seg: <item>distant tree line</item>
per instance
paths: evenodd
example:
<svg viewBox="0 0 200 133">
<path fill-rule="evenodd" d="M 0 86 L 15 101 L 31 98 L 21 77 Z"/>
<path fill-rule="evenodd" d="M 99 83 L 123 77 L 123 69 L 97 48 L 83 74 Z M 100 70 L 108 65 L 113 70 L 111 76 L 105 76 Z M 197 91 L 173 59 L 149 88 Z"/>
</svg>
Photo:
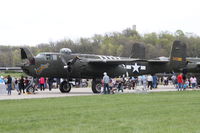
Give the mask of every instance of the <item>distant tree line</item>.
<svg viewBox="0 0 200 133">
<path fill-rule="evenodd" d="M 62 48 L 69 48 L 75 53 L 99 54 L 107 55 L 124 56 L 129 57 L 131 54 L 132 45 L 137 42 L 137 43 L 141 43 L 145 45 L 146 49 L 146 58 L 154 58 L 160 56 L 169 56 L 170 50 L 171 50 L 171 46 L 174 40 L 181 40 L 187 44 L 187 56 L 192 57 L 200 57 L 200 37 L 192 33 L 186 33 L 181 30 L 178 30 L 174 33 L 169 32 L 165 31 L 158 33 L 153 32 L 149 33 L 141 34 L 135 30 L 130 28 L 127 28 L 121 32 L 117 32 L 107 33 L 104 35 L 95 35 L 90 38 L 81 38 L 76 41 L 69 39 L 65 39 L 54 42 L 39 44 L 33 47 L 29 47 L 35 56 L 40 52 L 58 52 Z M 21 63 L 20 55 L 20 47 L 2 46 L 0 48 L 0 66 L 15 66 Z"/>
</svg>

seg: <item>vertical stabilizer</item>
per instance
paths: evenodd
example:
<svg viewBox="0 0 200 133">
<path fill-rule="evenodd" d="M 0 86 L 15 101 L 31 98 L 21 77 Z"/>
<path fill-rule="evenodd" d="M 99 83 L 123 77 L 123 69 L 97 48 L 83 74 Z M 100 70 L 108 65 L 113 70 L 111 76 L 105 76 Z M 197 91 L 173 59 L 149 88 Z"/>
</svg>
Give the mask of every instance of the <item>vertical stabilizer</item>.
<svg viewBox="0 0 200 133">
<path fill-rule="evenodd" d="M 187 55 L 185 54 L 187 53 L 186 48 L 186 44 L 178 40 L 175 40 L 173 43 L 171 51 L 170 60 L 170 67 L 175 70 L 176 69 L 180 69 L 185 67 L 187 63 L 186 58 Z"/>
<path fill-rule="evenodd" d="M 145 57 L 145 46 L 143 44 L 139 43 L 134 43 L 132 47 L 131 54 L 132 55 L 129 57 L 134 58 L 144 59 Z"/>
<path fill-rule="evenodd" d="M 21 58 L 22 60 L 27 59 L 29 60 L 30 64 L 35 64 L 35 60 L 33 55 L 29 49 L 27 48 L 20 48 L 21 50 Z"/>
<path fill-rule="evenodd" d="M 33 55 L 28 48 L 21 48 L 21 59 L 32 59 L 33 57 Z"/>
</svg>

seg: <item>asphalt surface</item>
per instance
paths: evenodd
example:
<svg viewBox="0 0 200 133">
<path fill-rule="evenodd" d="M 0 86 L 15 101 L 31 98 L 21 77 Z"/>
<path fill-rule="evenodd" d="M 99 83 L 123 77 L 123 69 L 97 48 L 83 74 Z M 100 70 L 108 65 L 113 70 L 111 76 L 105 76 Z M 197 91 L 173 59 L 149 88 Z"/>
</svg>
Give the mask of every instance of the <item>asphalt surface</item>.
<svg viewBox="0 0 200 133">
<path fill-rule="evenodd" d="M 34 94 L 24 94 L 18 95 L 18 94 L 15 89 L 12 91 L 12 95 L 7 95 L 6 92 L 0 94 L 0 100 L 4 100 L 21 99 L 25 99 L 42 98 L 60 97 L 75 96 L 81 96 L 98 95 L 103 95 L 101 94 L 94 94 L 91 89 L 92 88 L 72 88 L 70 93 L 62 93 L 58 90 L 60 89 L 52 89 L 52 91 L 50 91 L 47 89 L 44 91 L 36 91 L 36 93 Z M 177 91 L 177 89 L 172 85 L 165 86 L 161 85 L 159 85 L 158 88 L 151 90 L 144 91 L 142 90 L 142 86 L 138 86 L 133 90 L 129 90 L 125 89 L 123 93 L 149 93 L 154 92 L 171 91 Z M 117 92 L 115 94 L 120 94 L 123 92 Z M 186 89 L 189 90 L 193 90 L 191 89 Z"/>
</svg>

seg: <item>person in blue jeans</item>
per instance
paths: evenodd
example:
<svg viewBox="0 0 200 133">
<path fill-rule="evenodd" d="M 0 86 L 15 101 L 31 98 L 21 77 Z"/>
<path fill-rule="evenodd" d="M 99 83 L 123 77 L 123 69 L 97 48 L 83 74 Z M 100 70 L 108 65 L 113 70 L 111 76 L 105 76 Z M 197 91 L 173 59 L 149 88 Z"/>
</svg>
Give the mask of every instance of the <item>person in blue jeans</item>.
<svg viewBox="0 0 200 133">
<path fill-rule="evenodd" d="M 153 88 L 157 88 L 157 76 L 155 75 L 153 75 Z"/>
<path fill-rule="evenodd" d="M 181 74 L 179 74 L 177 78 L 178 84 L 178 91 L 182 91 L 183 89 L 183 75 Z"/>
<path fill-rule="evenodd" d="M 107 94 L 105 93 L 110 94 L 110 93 L 109 85 L 110 79 L 106 72 L 104 72 L 103 80 L 104 88 L 104 94 Z"/>
<path fill-rule="evenodd" d="M 11 95 L 12 85 L 12 79 L 9 74 L 7 77 L 7 83 L 6 81 L 7 87 L 8 95 Z"/>
</svg>

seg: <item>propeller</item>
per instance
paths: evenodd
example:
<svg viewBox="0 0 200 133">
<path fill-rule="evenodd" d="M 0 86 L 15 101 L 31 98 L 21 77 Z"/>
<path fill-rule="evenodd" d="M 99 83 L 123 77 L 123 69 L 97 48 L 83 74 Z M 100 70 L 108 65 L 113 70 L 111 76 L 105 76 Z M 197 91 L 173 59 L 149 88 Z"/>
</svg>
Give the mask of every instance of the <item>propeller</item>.
<svg viewBox="0 0 200 133">
<path fill-rule="evenodd" d="M 61 56 L 61 61 L 62 61 L 64 65 L 64 69 L 67 69 L 69 73 L 70 72 L 71 72 L 72 65 L 75 64 L 78 59 L 81 59 L 77 56 L 67 62 L 63 56 Z"/>
<path fill-rule="evenodd" d="M 66 67 L 67 69 L 68 65 L 66 61 L 62 55 L 61 56 L 61 61 L 63 62 L 64 66 L 65 69 Z"/>
</svg>

